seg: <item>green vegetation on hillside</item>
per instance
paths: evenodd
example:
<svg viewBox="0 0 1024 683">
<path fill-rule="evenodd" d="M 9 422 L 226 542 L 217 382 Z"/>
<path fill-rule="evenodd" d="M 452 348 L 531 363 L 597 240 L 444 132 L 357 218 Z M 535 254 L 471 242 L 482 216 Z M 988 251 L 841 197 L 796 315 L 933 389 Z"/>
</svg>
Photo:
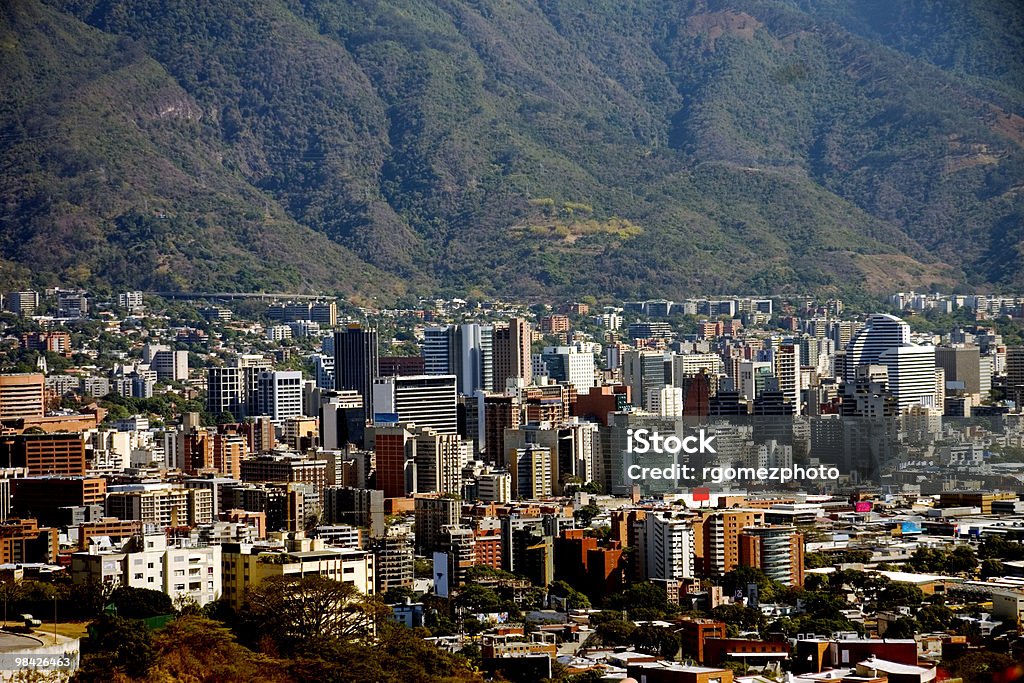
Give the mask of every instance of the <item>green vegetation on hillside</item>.
<svg viewBox="0 0 1024 683">
<path fill-rule="evenodd" d="M 893 6 L 873 0 L 815 3 L 793 0 L 591 2 L 582 0 L 412 0 L 243 0 L 152 3 L 140 0 L 15 0 L 0 7 L 0 142 L 0 171 L 5 189 L 0 207 L 0 281 L 177 289 L 324 290 L 372 297 L 435 289 L 559 297 L 600 290 L 623 296 L 732 291 L 789 291 L 969 285 L 1023 287 L 1024 90 L 1019 69 L 1024 9 L 1008 0 L 961 8 L 924 0 Z"/>
</svg>

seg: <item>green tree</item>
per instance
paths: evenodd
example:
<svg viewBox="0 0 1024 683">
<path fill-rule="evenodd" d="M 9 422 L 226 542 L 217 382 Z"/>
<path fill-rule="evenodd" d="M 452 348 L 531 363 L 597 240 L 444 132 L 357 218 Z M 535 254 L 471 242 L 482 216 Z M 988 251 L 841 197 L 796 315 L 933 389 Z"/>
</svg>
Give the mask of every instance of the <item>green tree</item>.
<svg viewBox="0 0 1024 683">
<path fill-rule="evenodd" d="M 913 638 L 918 630 L 918 624 L 913 618 L 907 617 L 901 617 L 893 621 L 889 622 L 882 637 L 889 639 L 904 639 Z"/>
<path fill-rule="evenodd" d="M 993 577 L 1000 577 L 1005 575 L 1005 568 L 1002 561 L 998 559 L 989 558 L 982 561 L 980 567 L 980 572 L 981 578 L 985 579 Z"/>
<path fill-rule="evenodd" d="M 943 604 L 928 604 L 920 608 L 917 613 L 916 618 L 921 629 L 926 632 L 935 631 L 945 631 L 951 628 L 953 624 L 955 613 Z"/>
<path fill-rule="evenodd" d="M 673 659 L 680 649 L 680 642 L 678 637 L 671 629 L 644 624 L 634 629 L 630 635 L 630 641 L 633 647 L 640 651 L 656 655 L 669 660 Z"/>
<path fill-rule="evenodd" d="M 220 623 L 198 616 L 187 616 L 174 620 L 152 636 L 155 655 L 152 677 L 157 680 L 194 681 L 263 681 L 284 683 L 289 680 L 284 662 L 254 652 L 237 643 L 234 634 Z"/>
<path fill-rule="evenodd" d="M 566 599 L 566 605 L 567 609 L 589 609 L 591 605 L 589 598 L 584 594 L 578 591 L 566 582 L 560 580 L 552 583 L 549 587 L 549 592 L 553 595 Z"/>
<path fill-rule="evenodd" d="M 110 599 L 116 608 L 118 616 L 131 619 L 144 619 L 155 616 L 170 614 L 175 611 L 170 596 L 160 591 L 120 586 L 111 593 Z"/>
<path fill-rule="evenodd" d="M 573 514 L 579 528 L 584 528 L 589 527 L 595 517 L 601 513 L 601 508 L 592 503 L 575 510 Z"/>
<path fill-rule="evenodd" d="M 455 598 L 455 605 L 473 612 L 482 613 L 498 611 L 502 604 L 502 600 L 494 590 L 480 585 L 470 584 L 461 588 Z"/>
<path fill-rule="evenodd" d="M 909 584 L 894 583 L 889 586 L 880 592 L 878 598 L 879 604 L 889 607 L 902 606 L 918 606 L 924 601 L 924 594 L 920 588 Z"/>
<path fill-rule="evenodd" d="M 249 589 L 243 609 L 243 618 L 255 634 L 261 634 L 272 641 L 281 653 L 294 653 L 298 650 L 339 642 L 363 642 L 391 611 L 372 597 L 363 596 L 353 585 L 316 575 L 298 577 L 282 576 L 268 578 Z"/>
<path fill-rule="evenodd" d="M 89 636 L 83 645 L 83 659 L 76 679 L 84 683 L 107 683 L 114 675 L 121 673 L 137 678 L 145 676 L 156 661 L 156 654 L 150 633 L 140 621 L 113 616 L 103 615 L 89 626 Z"/>
<path fill-rule="evenodd" d="M 760 611 L 751 607 L 736 603 L 716 606 L 711 612 L 711 616 L 716 619 L 735 626 L 742 630 L 760 630 L 762 625 L 763 617 Z"/>
<path fill-rule="evenodd" d="M 631 643 L 631 636 L 637 627 L 634 623 L 620 619 L 604 622 L 597 626 L 595 630 L 596 634 L 604 646 L 627 645 Z"/>
</svg>

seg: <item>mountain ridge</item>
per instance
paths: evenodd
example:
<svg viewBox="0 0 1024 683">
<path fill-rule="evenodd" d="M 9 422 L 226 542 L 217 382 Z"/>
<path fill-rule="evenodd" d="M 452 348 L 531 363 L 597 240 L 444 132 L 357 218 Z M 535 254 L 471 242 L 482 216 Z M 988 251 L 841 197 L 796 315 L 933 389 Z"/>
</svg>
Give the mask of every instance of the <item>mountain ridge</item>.
<svg viewBox="0 0 1024 683">
<path fill-rule="evenodd" d="M 1024 101 L 1013 67 L 1020 55 L 980 54 L 943 63 L 924 42 L 881 30 L 888 11 L 873 0 L 836 4 L 774 1 L 592 3 L 575 0 L 503 0 L 145 2 L 132 0 L 16 1 L 0 11 L 5 90 L 16 95 L 0 111 L 0 173 L 7 182 L 0 214 L 0 279 L 110 287 L 260 289 L 284 288 L 383 298 L 436 290 L 552 297 L 598 291 L 624 296 L 739 290 L 787 291 L 974 286 L 1008 288 L 1024 286 L 1021 258 L 1024 170 Z M 977 32 L 1002 16 L 1005 31 L 991 38 L 997 48 L 1021 44 L 1020 11 L 1007 2 L 960 14 L 951 27 L 924 16 L 931 3 L 917 0 L 897 20 L 942 44 L 979 45 Z"/>
</svg>

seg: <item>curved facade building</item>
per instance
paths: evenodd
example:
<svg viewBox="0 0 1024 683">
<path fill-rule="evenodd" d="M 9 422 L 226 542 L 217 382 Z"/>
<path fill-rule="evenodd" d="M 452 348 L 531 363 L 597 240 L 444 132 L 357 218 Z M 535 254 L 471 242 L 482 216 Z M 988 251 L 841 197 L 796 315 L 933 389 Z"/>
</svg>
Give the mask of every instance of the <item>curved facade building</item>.
<svg viewBox="0 0 1024 683">
<path fill-rule="evenodd" d="M 854 382 L 857 367 L 864 365 L 884 365 L 888 371 L 889 390 L 897 399 L 901 413 L 913 405 L 936 406 L 936 378 L 935 347 L 930 345 L 925 346 L 913 344 L 910 339 L 910 328 L 908 324 L 895 316 L 884 314 L 875 314 L 868 318 L 866 326 L 855 335 L 847 346 L 844 373 L 844 381 Z"/>
</svg>

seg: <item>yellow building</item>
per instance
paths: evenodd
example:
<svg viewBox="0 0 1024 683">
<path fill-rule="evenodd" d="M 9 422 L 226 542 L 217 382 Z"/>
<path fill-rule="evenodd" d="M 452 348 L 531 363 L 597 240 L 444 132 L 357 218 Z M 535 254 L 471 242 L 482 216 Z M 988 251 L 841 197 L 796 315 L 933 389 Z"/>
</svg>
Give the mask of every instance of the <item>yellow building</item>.
<svg viewBox="0 0 1024 683">
<path fill-rule="evenodd" d="M 244 605 L 247 589 L 269 578 L 277 576 L 293 576 L 298 577 L 319 575 L 352 585 L 363 594 L 373 594 L 375 585 L 374 556 L 368 552 L 348 549 L 326 548 L 321 541 L 300 537 L 288 539 L 285 546 L 278 546 L 231 543 L 222 545 L 222 577 L 223 595 L 235 609 L 239 609 Z"/>
</svg>

